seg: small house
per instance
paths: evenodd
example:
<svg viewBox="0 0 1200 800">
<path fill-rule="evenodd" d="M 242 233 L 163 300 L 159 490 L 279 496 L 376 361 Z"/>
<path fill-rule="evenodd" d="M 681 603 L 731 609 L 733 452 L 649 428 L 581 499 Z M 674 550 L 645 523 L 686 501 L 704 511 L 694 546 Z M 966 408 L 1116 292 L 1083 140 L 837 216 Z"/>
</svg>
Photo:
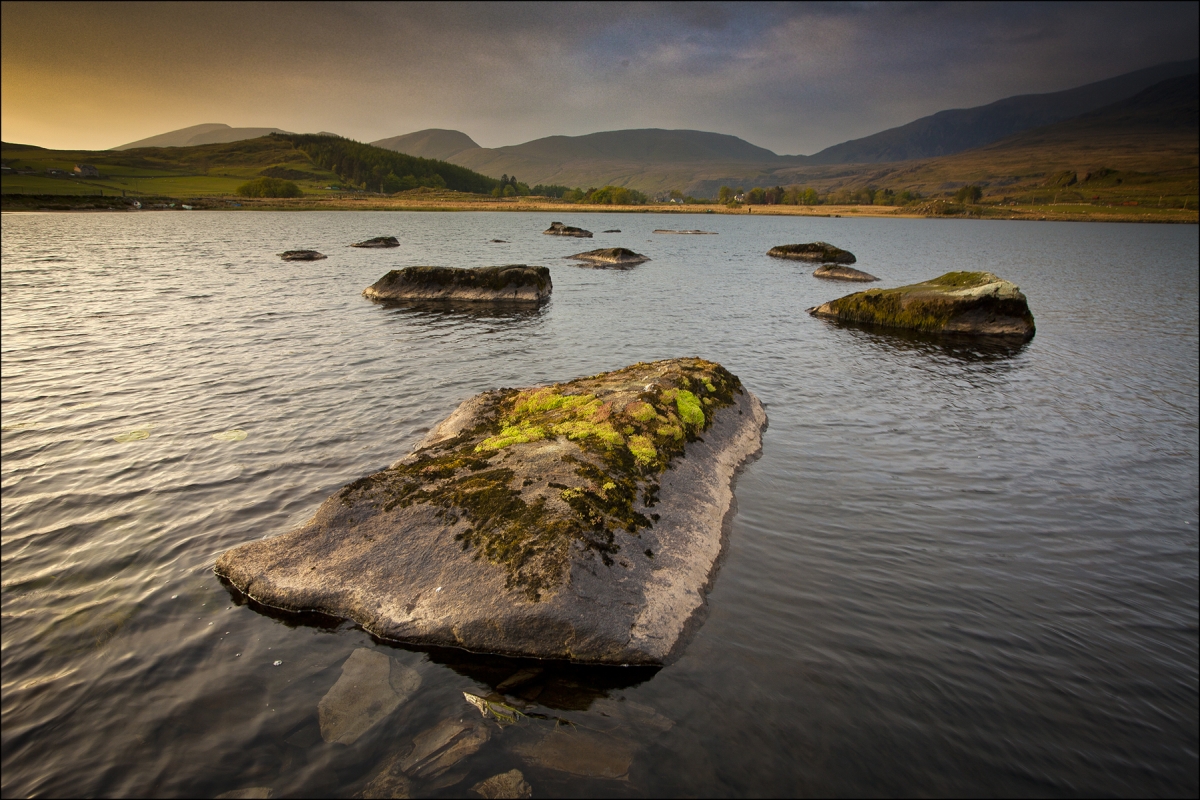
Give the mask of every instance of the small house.
<svg viewBox="0 0 1200 800">
<path fill-rule="evenodd" d="M 80 177 L 89 178 L 99 178 L 100 176 L 98 169 L 95 166 L 87 164 L 75 164 L 73 172 Z"/>
</svg>

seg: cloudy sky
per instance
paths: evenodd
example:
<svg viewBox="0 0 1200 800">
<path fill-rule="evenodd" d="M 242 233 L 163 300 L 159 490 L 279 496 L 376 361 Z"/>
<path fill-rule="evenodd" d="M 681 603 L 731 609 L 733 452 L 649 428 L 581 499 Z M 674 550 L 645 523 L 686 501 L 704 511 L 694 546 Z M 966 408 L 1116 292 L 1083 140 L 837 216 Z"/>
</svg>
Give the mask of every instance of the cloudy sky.
<svg viewBox="0 0 1200 800">
<path fill-rule="evenodd" d="M 783 154 L 809 153 L 947 108 L 981 105 L 1010 95 L 1061 90 L 1166 61 L 1196 58 L 1199 48 L 1197 3 L 1075 3 L 587 4 L 31 3 L 2 3 L 2 139 L 57 148 L 100 149 L 207 121 L 305 132 L 327 130 L 364 142 L 430 127 L 462 129 L 484 147 L 518 143 L 543 136 L 646 127 L 698 129 L 733 134 Z"/>
</svg>

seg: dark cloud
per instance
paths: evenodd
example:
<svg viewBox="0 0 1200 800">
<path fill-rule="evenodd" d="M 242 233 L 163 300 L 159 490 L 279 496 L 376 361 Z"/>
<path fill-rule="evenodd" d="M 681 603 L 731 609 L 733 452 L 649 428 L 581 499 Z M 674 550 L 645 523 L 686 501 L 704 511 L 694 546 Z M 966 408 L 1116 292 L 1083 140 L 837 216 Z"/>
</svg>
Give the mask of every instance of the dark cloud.
<svg viewBox="0 0 1200 800">
<path fill-rule="evenodd" d="M 1196 3 L 1078 3 L 556 4 L 213 3 L 209 4 L 3 3 L 3 137 L 53 146 L 103 147 L 203 121 L 329 131 L 366 141 L 428 127 L 461 129 L 488 147 L 559 133 L 575 134 L 629 127 L 692 128 L 732 133 L 781 153 L 807 153 L 947 108 L 983 104 L 1009 95 L 1060 90 L 1154 64 L 1198 55 Z"/>
</svg>

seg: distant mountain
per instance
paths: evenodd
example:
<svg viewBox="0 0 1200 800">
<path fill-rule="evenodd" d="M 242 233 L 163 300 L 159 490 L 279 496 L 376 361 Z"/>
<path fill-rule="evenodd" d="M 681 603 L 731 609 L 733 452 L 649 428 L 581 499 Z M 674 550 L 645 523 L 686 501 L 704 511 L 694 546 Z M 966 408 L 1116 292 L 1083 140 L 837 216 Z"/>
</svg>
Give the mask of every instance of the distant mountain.
<svg viewBox="0 0 1200 800">
<path fill-rule="evenodd" d="M 1074 117 L 1130 97 L 1166 79 L 1197 73 L 1199 61 L 1194 60 L 1166 63 L 1061 92 L 1009 97 L 984 106 L 943 111 L 901 126 L 827 148 L 805 160 L 809 164 L 872 163 L 902 161 L 954 154 L 995 142 L 1017 133 Z"/>
<path fill-rule="evenodd" d="M 464 150 L 473 149 L 480 149 L 478 144 L 465 134 L 459 131 L 442 129 L 427 129 L 412 133 L 378 140 L 370 143 L 375 146 L 422 158 L 444 160 Z"/>
<path fill-rule="evenodd" d="M 208 123 L 168 132 L 112 148 L 114 150 L 125 150 L 146 147 L 184 147 L 208 144 L 225 143 L 256 138 L 273 133 L 287 132 L 277 128 L 235 128 L 219 123 Z"/>
</svg>

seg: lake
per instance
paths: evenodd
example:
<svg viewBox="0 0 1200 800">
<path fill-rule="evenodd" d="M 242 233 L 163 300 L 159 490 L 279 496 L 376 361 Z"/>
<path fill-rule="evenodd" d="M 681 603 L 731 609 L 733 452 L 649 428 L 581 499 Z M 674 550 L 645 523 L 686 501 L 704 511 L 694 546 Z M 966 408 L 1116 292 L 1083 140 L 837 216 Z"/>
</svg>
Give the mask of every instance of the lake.
<svg viewBox="0 0 1200 800">
<path fill-rule="evenodd" d="M 558 213 L 190 212 L 2 215 L 2 796 L 208 796 L 254 788 L 276 797 L 361 794 L 379 768 L 441 720 L 475 714 L 462 692 L 487 693 L 530 662 L 381 643 L 350 623 L 266 612 L 220 584 L 211 565 L 228 547 L 295 528 L 339 487 L 404 455 L 462 400 L 487 389 L 555 382 L 651 360 L 697 355 L 723 364 L 767 405 L 763 452 L 738 478 L 732 532 L 700 626 L 679 661 L 657 670 L 548 664 L 511 699 L 529 715 L 492 732 L 483 747 L 438 777 L 411 781 L 413 796 L 463 796 L 483 778 L 519 768 L 537 796 L 1195 795 L 1200 791 L 1198 669 L 1199 257 L 1196 227 L 954 220 Z M 1037 336 L 1023 347 L 943 341 L 828 324 L 804 310 L 861 287 L 811 278 L 812 266 L 765 257 L 770 246 L 819 239 L 848 249 L 888 287 L 959 270 L 989 270 L 1020 285 L 1036 318 Z M 477 266 L 510 263 L 549 265 L 555 294 L 542 309 L 517 313 L 384 308 L 359 294 L 390 269 L 413 265 Z M 323 742 L 317 707 L 356 650 L 381 651 L 420 674 L 419 690 L 351 746 Z M 653 259 L 630 271 L 580 269 L 562 256 L 609 245 L 629 247 Z M 553 219 L 597 231 L 591 241 L 540 235 Z M 346 245 L 379 234 L 399 237 L 400 249 L 363 251 Z M 275 253 L 304 247 L 329 254 L 324 262 L 282 262 Z M 654 228 L 704 228 L 716 236 L 655 236 Z M 538 756 L 552 740 L 571 763 Z M 237 428 L 245 439 L 213 439 Z"/>
</svg>

